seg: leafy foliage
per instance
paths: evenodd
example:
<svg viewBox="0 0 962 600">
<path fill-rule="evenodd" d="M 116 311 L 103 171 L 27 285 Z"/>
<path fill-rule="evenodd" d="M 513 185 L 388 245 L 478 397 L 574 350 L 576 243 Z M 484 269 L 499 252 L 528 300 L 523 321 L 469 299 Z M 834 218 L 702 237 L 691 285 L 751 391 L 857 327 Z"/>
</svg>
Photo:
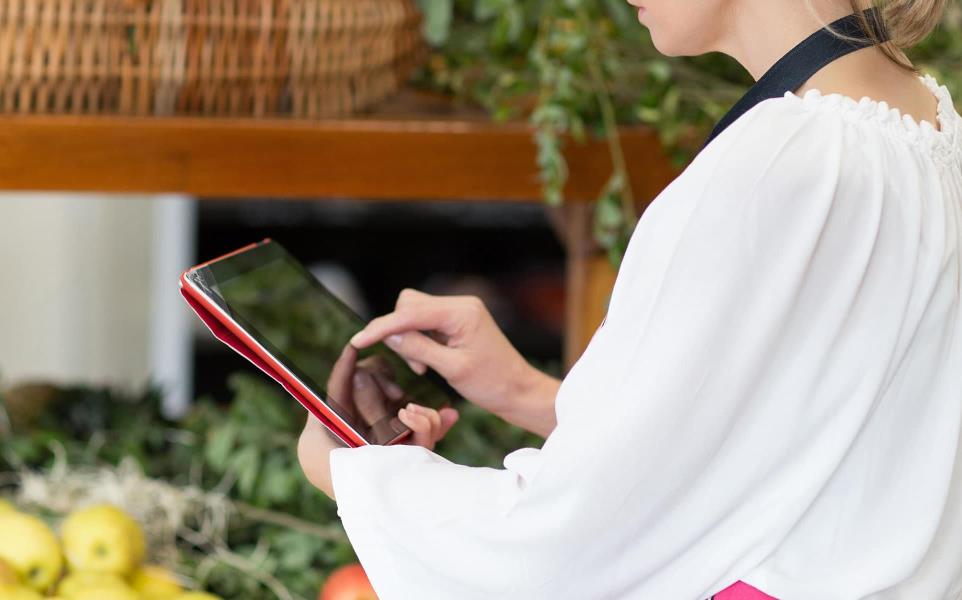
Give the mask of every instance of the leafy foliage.
<svg viewBox="0 0 962 600">
<path fill-rule="evenodd" d="M 160 412 L 161 395 L 155 390 L 125 391 L 104 388 L 37 386 L 15 388 L 0 399 L 0 415 L 11 415 L 13 429 L 5 432 L 0 418 L 0 476 L 22 469 L 50 471 L 56 460 L 66 460 L 72 467 L 118 465 L 129 456 L 138 462 L 147 476 L 180 485 L 227 493 L 239 509 L 229 526 L 228 541 L 234 561 L 212 559 L 206 546 L 183 543 L 179 569 L 222 597 L 257 600 L 277 597 L 264 583 L 267 578 L 277 580 L 297 598 L 314 598 L 328 572 L 357 558 L 339 524 L 335 503 L 305 481 L 294 450 L 307 413 L 278 386 L 262 375 L 236 374 L 227 381 L 234 398 L 224 407 L 202 397 L 186 417 L 178 422 L 166 420 Z M 542 438 L 513 427 L 473 405 L 460 405 L 461 419 L 435 450 L 462 465 L 501 467 L 504 454 L 521 447 L 542 445 Z M 23 405 L 43 408 L 25 416 L 20 414 Z"/>
<path fill-rule="evenodd" d="M 744 92 L 753 80 L 737 63 L 719 54 L 695 57 L 664 57 L 654 48 L 648 31 L 638 24 L 633 8 L 622 0 L 418 0 L 426 15 L 426 36 L 436 52 L 416 80 L 423 85 L 451 93 L 485 107 L 496 121 L 525 116 L 535 127 L 534 136 L 545 201 L 554 205 L 562 203 L 567 171 L 563 150 L 566 135 L 580 142 L 589 134 L 607 138 L 614 171 L 596 199 L 595 238 L 617 267 L 637 219 L 623 157 L 615 132 L 618 124 L 648 124 L 657 130 L 663 145 L 679 167 L 692 157 L 710 128 Z M 914 60 L 949 86 L 957 99 L 962 82 L 962 8 L 953 3 L 948 10 L 943 27 L 912 53 Z"/>
</svg>

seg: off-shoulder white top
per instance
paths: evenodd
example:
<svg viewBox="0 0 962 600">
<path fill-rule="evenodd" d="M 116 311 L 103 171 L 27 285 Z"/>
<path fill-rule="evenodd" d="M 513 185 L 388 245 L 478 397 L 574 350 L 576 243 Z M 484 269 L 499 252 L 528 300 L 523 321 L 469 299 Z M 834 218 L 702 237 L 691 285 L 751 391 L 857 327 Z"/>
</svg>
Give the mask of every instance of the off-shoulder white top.
<svg viewBox="0 0 962 600">
<path fill-rule="evenodd" d="M 510 452 L 500 469 L 460 466 L 424 448 L 404 445 L 334 449 L 330 460 L 339 516 L 381 600 L 563 599 L 702 600 L 740 579 L 781 600 L 957 600 L 962 594 L 962 123 L 947 89 L 927 75 L 923 80 L 939 100 L 939 130 L 878 102 L 812 92 L 763 101 L 715 139 L 647 209 L 634 232 L 614 287 L 605 322 L 565 378 L 556 399 L 557 427 L 542 446 Z"/>
</svg>

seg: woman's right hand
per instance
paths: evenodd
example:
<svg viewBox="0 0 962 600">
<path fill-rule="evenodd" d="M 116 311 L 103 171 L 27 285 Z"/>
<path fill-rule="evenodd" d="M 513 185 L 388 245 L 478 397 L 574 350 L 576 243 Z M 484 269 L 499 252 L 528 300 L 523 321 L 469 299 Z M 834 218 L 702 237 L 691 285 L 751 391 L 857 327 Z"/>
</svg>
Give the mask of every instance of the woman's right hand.
<svg viewBox="0 0 962 600">
<path fill-rule="evenodd" d="M 394 311 L 374 319 L 351 339 L 351 345 L 359 349 L 382 341 L 405 359 L 413 370 L 421 374 L 429 367 L 435 370 L 466 399 L 516 425 L 546 437 L 555 426 L 554 401 L 560 382 L 531 366 L 511 344 L 497 325 L 481 300 L 475 296 L 435 296 L 409 288 L 401 291 Z"/>
</svg>

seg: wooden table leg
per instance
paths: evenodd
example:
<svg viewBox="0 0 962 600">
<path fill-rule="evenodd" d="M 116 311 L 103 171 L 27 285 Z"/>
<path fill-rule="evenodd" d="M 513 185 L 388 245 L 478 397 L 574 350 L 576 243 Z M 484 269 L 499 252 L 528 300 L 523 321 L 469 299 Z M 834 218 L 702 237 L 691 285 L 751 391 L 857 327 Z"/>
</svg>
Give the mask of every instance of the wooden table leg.
<svg viewBox="0 0 962 600">
<path fill-rule="evenodd" d="M 608 301 L 617 274 L 606 255 L 595 243 L 592 233 L 592 225 L 594 205 L 590 203 L 570 202 L 559 208 L 549 208 L 549 215 L 566 249 L 566 321 L 563 362 L 566 373 L 581 355 L 606 314 Z"/>
</svg>

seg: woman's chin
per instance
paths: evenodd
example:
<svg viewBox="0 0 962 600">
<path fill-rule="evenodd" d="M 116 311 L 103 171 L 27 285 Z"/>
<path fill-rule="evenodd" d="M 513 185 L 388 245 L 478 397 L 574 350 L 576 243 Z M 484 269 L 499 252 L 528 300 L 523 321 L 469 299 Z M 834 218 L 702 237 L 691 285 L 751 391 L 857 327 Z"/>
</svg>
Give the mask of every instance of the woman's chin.
<svg viewBox="0 0 962 600">
<path fill-rule="evenodd" d="M 675 37 L 660 35 L 655 29 L 650 29 L 652 42 L 654 46 L 660 54 L 670 57 L 685 56 L 693 56 L 705 53 L 695 48 L 690 44 L 686 44 Z"/>
<path fill-rule="evenodd" d="M 653 45 L 660 54 L 667 56 L 679 56 L 682 54 L 678 50 L 676 44 L 671 43 L 671 40 L 664 39 L 664 36 L 660 36 L 653 30 L 651 30 L 651 37 Z"/>
</svg>

